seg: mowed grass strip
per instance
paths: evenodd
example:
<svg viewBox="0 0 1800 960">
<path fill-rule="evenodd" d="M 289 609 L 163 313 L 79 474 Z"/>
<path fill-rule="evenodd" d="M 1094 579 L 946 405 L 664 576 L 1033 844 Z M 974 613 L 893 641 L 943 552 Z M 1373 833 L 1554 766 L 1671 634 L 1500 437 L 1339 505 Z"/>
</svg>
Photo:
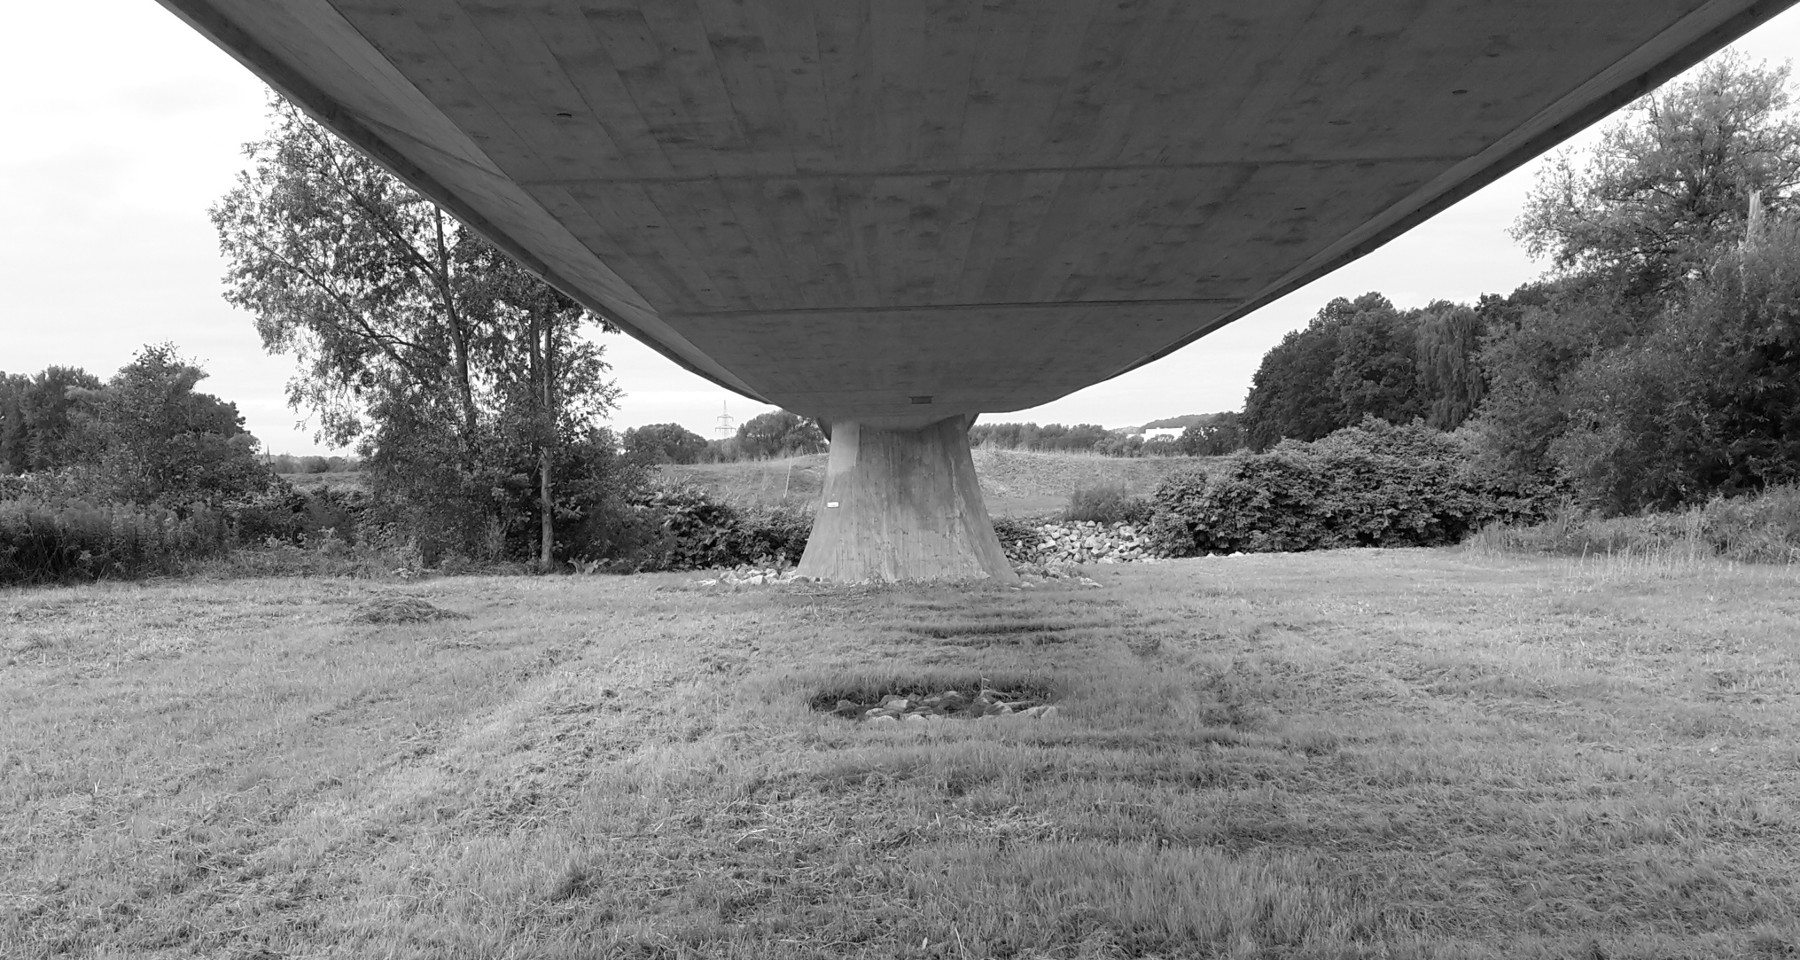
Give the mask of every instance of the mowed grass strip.
<svg viewBox="0 0 1800 960">
<path fill-rule="evenodd" d="M 295 581 L 115 585 L 0 593 L 0 955 L 11 957 L 1786 957 L 1800 948 L 1800 580 L 1784 568 L 1529 561 L 1452 551 L 1359 551 L 1100 568 L 1101 588 L 861 587 L 695 588 L 688 577 L 443 579 L 409 584 Z M 1048 692 L 1062 705 L 1056 719 L 853 724 L 813 709 L 836 691 L 914 691 L 983 685 Z"/>
</svg>

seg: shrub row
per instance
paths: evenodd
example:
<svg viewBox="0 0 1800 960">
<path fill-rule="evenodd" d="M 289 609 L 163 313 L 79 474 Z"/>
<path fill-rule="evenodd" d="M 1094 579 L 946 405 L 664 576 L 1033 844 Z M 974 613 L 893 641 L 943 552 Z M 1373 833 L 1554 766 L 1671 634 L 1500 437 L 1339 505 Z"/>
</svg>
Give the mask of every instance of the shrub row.
<svg viewBox="0 0 1800 960">
<path fill-rule="evenodd" d="M 107 579 L 128 579 L 179 572 L 186 563 L 222 556 L 238 546 L 349 544 L 355 535 L 368 498 L 359 491 L 296 491 L 285 486 L 215 508 L 197 503 L 179 509 L 80 498 L 54 475 L 7 479 L 0 486 L 0 585 L 66 583 Z"/>
<path fill-rule="evenodd" d="M 1749 563 L 1800 563 L 1800 487 L 1784 486 L 1730 499 L 1721 498 L 1679 512 L 1630 517 L 1603 518 L 1570 510 L 1560 511 L 1535 526 L 1493 526 L 1471 541 L 1474 545 L 1491 549 L 1565 555 L 1618 555 L 1678 559 L 1718 558 Z"/>
<path fill-rule="evenodd" d="M 52 502 L 23 498 L 0 500 L 0 585 L 66 583 L 109 578 L 131 578 L 174 572 L 184 560 L 213 556 L 229 549 L 231 538 L 228 522 L 217 512 L 199 507 L 182 516 L 168 509 L 125 504 L 76 501 Z"/>
<path fill-rule="evenodd" d="M 1266 453 L 1237 455 L 1209 474 L 1194 472 L 1169 476 L 1153 495 L 1149 535 L 1153 551 L 1164 556 L 1188 556 L 1212 553 L 1295 551 L 1361 546 L 1429 546 L 1453 543 L 1489 523 L 1531 522 L 1542 518 L 1547 491 L 1520 486 L 1477 470 L 1463 441 L 1416 423 L 1402 427 L 1368 418 L 1363 423 L 1310 443 L 1284 442 Z"/>
</svg>

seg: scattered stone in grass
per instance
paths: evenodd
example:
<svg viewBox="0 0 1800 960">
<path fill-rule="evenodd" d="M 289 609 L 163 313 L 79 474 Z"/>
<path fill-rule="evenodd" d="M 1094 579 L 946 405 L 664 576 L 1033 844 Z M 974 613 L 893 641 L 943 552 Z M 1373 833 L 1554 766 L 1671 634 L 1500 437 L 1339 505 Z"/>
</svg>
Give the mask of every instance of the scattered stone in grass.
<svg viewBox="0 0 1800 960">
<path fill-rule="evenodd" d="M 468 619 L 467 615 L 437 607 L 417 597 L 383 596 L 374 598 L 359 604 L 349 617 L 352 622 L 375 624 L 417 623 L 443 619 Z"/>
<path fill-rule="evenodd" d="M 174 637 L 152 637 L 142 641 L 126 652 L 125 659 L 134 660 L 147 660 L 158 657 L 175 657 L 199 645 L 199 641 L 191 636 L 178 636 Z"/>
<path fill-rule="evenodd" d="M 724 572 L 717 577 L 704 579 L 696 582 L 701 586 L 715 586 L 722 585 L 734 588 L 783 584 L 805 581 L 809 578 L 800 577 L 794 569 L 785 569 L 775 566 L 765 567 L 746 565 Z"/>
<path fill-rule="evenodd" d="M 1031 589 L 1055 582 L 1065 582 L 1087 587 L 1098 587 L 1102 585 L 1085 574 L 1079 566 L 1074 563 L 1062 560 L 1051 560 L 1041 563 L 1018 563 L 1013 566 L 1020 579 L 1013 589 Z"/>
<path fill-rule="evenodd" d="M 862 700 L 839 697 L 831 707 L 833 695 L 825 695 L 814 701 L 814 708 L 846 720 L 868 722 L 891 721 L 928 721 L 952 719 L 973 720 L 1002 717 L 1052 719 L 1058 715 L 1058 708 L 1048 702 L 1042 692 L 1000 691 L 984 685 L 970 690 L 948 689 L 924 695 L 887 694 L 877 697 L 865 693 Z"/>
</svg>

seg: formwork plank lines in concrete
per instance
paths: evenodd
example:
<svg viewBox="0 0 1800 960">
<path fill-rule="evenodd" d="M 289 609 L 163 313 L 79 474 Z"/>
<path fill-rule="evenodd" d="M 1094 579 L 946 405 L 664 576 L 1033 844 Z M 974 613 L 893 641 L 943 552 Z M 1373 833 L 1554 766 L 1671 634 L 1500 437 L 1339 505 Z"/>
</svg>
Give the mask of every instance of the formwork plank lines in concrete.
<svg viewBox="0 0 1800 960">
<path fill-rule="evenodd" d="M 869 4 L 882 0 L 837 0 L 815 8 L 814 19 L 821 66 L 821 85 L 826 95 L 828 111 L 838 153 L 833 169 L 866 169 L 870 158 L 879 156 L 872 117 L 881 108 L 876 95 L 873 67 L 875 40 L 870 25 Z"/>
<path fill-rule="evenodd" d="M 978 54 L 969 66 L 955 161 L 947 166 L 962 169 L 990 164 L 999 153 L 1012 107 L 1007 95 L 1012 91 L 1023 71 L 1029 45 L 1019 42 L 1015 35 L 1022 25 L 999 8 L 983 4 L 974 35 Z"/>
<path fill-rule="evenodd" d="M 953 167 L 959 162 L 970 83 L 977 63 L 990 51 L 982 47 L 981 23 L 986 5 L 971 4 L 953 9 L 944 16 L 925 16 L 922 25 L 924 29 L 917 69 L 922 79 L 922 91 L 917 105 L 918 115 L 911 123 L 910 139 L 918 145 L 913 152 L 914 168 Z"/>
<path fill-rule="evenodd" d="M 1087 31 L 1091 16 L 1086 9 L 1071 11 L 1065 5 L 1050 16 L 1031 20 L 1029 31 L 1030 40 L 1017 77 L 1002 95 L 1009 107 L 996 115 L 1003 131 L 989 162 L 1063 164 L 1079 152 L 1078 146 L 1054 142 L 1050 137 L 1052 120 L 1057 103 L 1068 83 L 1071 71 Z"/>
<path fill-rule="evenodd" d="M 736 134 L 736 125 L 727 105 L 720 104 L 722 89 L 707 83 L 696 88 L 687 74 L 673 69 L 678 57 L 663 47 L 665 40 L 652 24 L 652 13 L 633 4 L 611 0 L 582 3 L 579 8 L 587 24 L 586 35 L 600 51 L 592 68 L 597 73 L 612 72 L 624 93 L 624 99 L 637 113 L 636 125 L 650 144 L 654 144 L 674 173 L 684 177 L 716 175 L 720 168 L 709 148 L 726 145 Z"/>
<path fill-rule="evenodd" d="M 775 270 L 773 260 L 756 244 L 738 220 L 731 203 L 717 181 L 709 180 L 652 188 L 651 193 L 660 208 L 668 213 L 672 222 L 692 224 L 692 228 L 684 234 L 691 247 L 703 250 L 712 267 L 710 274 L 727 300 L 774 306 L 787 302 L 787 291 L 776 292 L 776 281 L 785 278 Z"/>
<path fill-rule="evenodd" d="M 598 32 L 611 33 L 616 28 L 612 20 L 602 19 L 597 30 L 594 18 L 603 16 L 603 11 L 585 9 L 574 0 L 545 0 L 532 19 L 547 53 L 563 71 L 586 110 L 576 119 L 598 125 L 617 147 L 623 169 L 607 169 L 594 164 L 575 165 L 554 175 L 566 178 L 609 178 L 674 176 L 679 174 L 656 139 Z"/>
<path fill-rule="evenodd" d="M 810 0 L 772 0 L 755 8 L 760 15 L 757 22 L 772 66 L 771 75 L 783 116 L 787 119 L 790 150 L 796 172 L 831 170 L 839 154 L 830 103 L 824 85 L 817 20 Z M 734 0 L 710 0 L 728 5 Z"/>
<path fill-rule="evenodd" d="M 1030 252 L 1038 247 L 1040 238 L 1052 239 L 1059 229 L 1051 218 L 1051 212 L 1060 206 L 1065 210 L 1080 199 L 1068 188 L 1072 182 L 1083 187 L 1090 187 L 1097 175 L 1091 171 L 1074 170 L 1064 173 L 1040 174 L 1025 178 L 1026 190 L 1019 203 L 1014 204 L 1006 221 L 1006 231 L 989 266 L 987 280 L 977 300 L 993 302 L 1033 300 L 1026 290 L 1039 265 L 1026 260 Z"/>
<path fill-rule="evenodd" d="M 578 193 L 573 188 L 556 185 L 530 187 L 533 197 L 545 211 L 562 223 L 593 253 L 604 256 L 604 262 L 617 272 L 650 303 L 668 304 L 677 302 L 685 281 L 667 264 L 654 257 L 646 257 L 641 248 L 633 244 L 629 233 L 635 229 L 607 201 L 606 195 L 595 192 Z"/>
<path fill-rule="evenodd" d="M 653 124 L 664 124 L 682 151 L 696 155 L 695 166 L 709 166 L 714 175 L 727 170 L 753 170 L 775 173 L 792 170 L 791 156 L 785 149 L 773 157 L 753 143 L 734 103 L 734 96 L 741 96 L 757 113 L 772 105 L 752 103 L 756 90 L 733 90 L 727 83 L 694 0 L 666 0 L 642 5 L 644 16 L 663 54 L 662 69 L 656 74 L 646 74 L 672 86 L 677 96 L 655 100 L 658 109 L 668 111 L 652 118 Z"/>
<path fill-rule="evenodd" d="M 703 29 L 716 69 L 727 92 L 738 125 L 758 169 L 770 171 L 773 175 L 790 176 L 798 170 L 795 145 L 804 141 L 796 125 L 805 121 L 794 117 L 784 97 L 778 75 L 783 65 L 770 49 L 769 28 L 749 5 L 728 0 L 699 0 L 695 5 L 695 20 Z"/>
<path fill-rule="evenodd" d="M 510 178 L 541 169 L 535 116 L 511 116 L 516 112 L 502 97 L 508 77 L 500 59 L 494 55 L 458 5 L 450 0 L 423 0 L 400 11 L 384 4 L 365 9 L 356 6 L 353 22 L 364 31 L 381 37 L 383 53 L 398 60 L 403 72 L 488 154 Z"/>
<path fill-rule="evenodd" d="M 590 215 L 598 221 L 615 225 L 609 232 L 621 253 L 639 262 L 640 270 L 653 270 L 666 279 L 662 285 L 672 289 L 672 300 L 658 306 L 663 311 L 724 306 L 729 302 L 722 298 L 706 266 L 687 246 L 677 226 L 658 208 L 647 187 L 636 183 L 612 186 L 598 185 L 588 188 L 570 188 L 571 195 L 589 209 Z"/>
<path fill-rule="evenodd" d="M 465 2 L 457 6 L 466 12 L 467 27 L 481 42 L 469 46 L 480 59 L 482 75 L 492 77 L 482 85 L 497 104 L 510 128 L 536 146 L 534 166 L 509 171 L 515 178 L 526 182 L 578 169 L 618 174 L 629 172 L 624 152 L 604 125 L 595 122 L 586 97 L 573 81 L 568 70 L 545 41 L 540 18 L 517 16 L 513 6 Z"/>
<path fill-rule="evenodd" d="M 1068 67 L 1069 77 L 1055 103 L 1046 125 L 1048 143 L 1055 144 L 1058 157 L 1077 164 L 1089 158 L 1116 156 L 1133 104 L 1141 99 L 1165 67 L 1141 55 L 1160 34 L 1178 32 L 1194 4 L 1183 0 L 1148 0 L 1126 14 L 1118 10 L 1093 17 Z M 1158 25 L 1146 30 L 1144 21 Z"/>
</svg>

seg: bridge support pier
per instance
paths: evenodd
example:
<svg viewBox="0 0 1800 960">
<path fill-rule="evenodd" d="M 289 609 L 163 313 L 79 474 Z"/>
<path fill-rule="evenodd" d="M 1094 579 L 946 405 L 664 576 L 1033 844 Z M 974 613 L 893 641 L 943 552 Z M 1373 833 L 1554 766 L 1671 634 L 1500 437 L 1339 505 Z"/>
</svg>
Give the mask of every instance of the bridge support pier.
<svg viewBox="0 0 1800 960">
<path fill-rule="evenodd" d="M 989 578 L 1009 583 L 1018 581 L 996 538 L 976 477 L 968 440 L 969 417 L 957 415 L 914 430 L 871 427 L 856 421 L 833 421 L 827 473 L 809 541 L 797 572 L 802 576 L 835 581 L 879 580 L 884 581 Z"/>
</svg>

